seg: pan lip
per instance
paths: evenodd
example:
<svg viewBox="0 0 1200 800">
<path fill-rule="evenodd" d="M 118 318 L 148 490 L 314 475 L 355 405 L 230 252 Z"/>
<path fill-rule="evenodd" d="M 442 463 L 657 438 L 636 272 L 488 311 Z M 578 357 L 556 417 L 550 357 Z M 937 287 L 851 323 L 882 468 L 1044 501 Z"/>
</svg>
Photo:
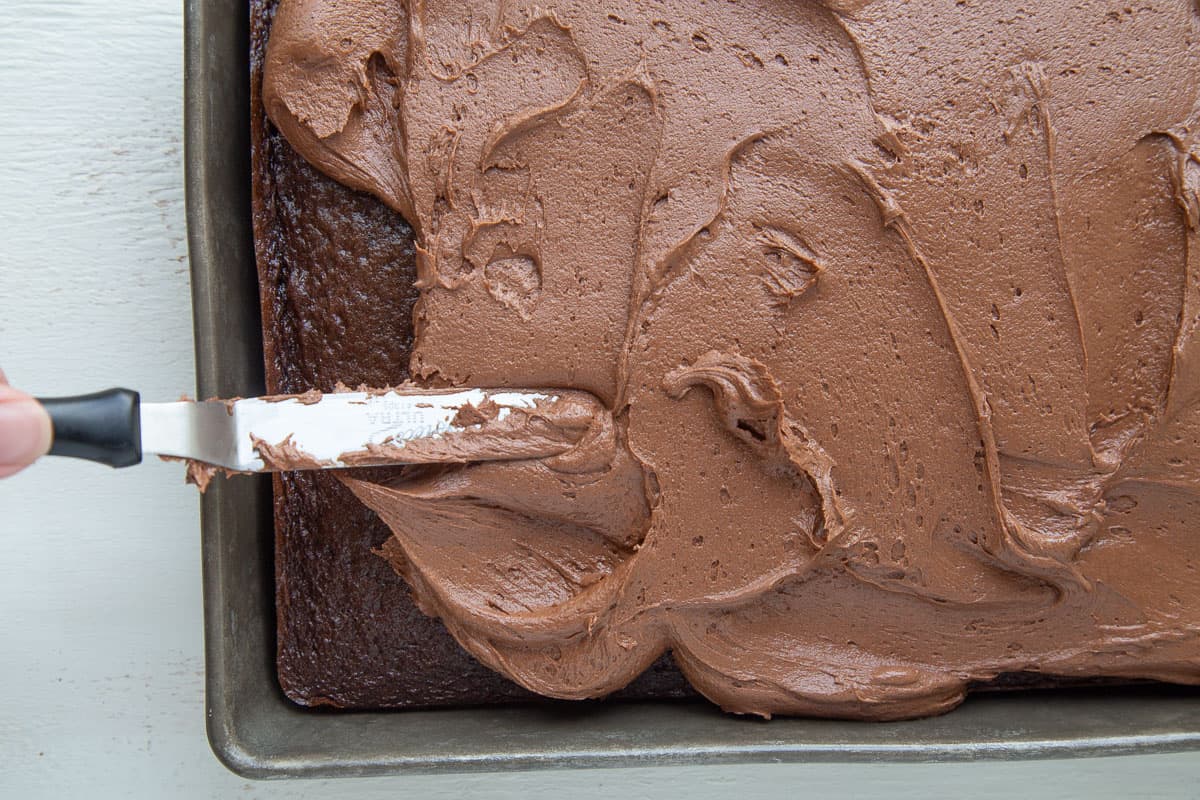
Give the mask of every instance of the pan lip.
<svg viewBox="0 0 1200 800">
<path fill-rule="evenodd" d="M 871 723 L 785 718 L 766 723 L 730 717 L 704 704 L 643 703 L 324 714 L 299 708 L 284 697 L 275 674 L 273 529 L 271 479 L 263 476 L 215 482 L 201 502 L 207 733 L 214 755 L 233 772 L 248 778 L 318 777 L 664 765 L 782 762 L 879 762 L 1057 758 L 1200 750 L 1200 690 L 1172 687 L 1025 693 L 1023 697 L 974 696 L 948 716 L 897 723 Z M 252 396 L 263 392 L 262 344 L 250 207 L 249 0 L 185 0 L 185 178 L 198 396 Z"/>
</svg>

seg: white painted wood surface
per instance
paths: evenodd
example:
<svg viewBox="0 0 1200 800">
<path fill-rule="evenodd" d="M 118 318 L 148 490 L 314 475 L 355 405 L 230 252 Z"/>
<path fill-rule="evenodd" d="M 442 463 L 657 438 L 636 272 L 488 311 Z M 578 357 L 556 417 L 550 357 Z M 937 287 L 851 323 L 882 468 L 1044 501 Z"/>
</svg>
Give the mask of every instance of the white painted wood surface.
<svg viewBox="0 0 1200 800">
<path fill-rule="evenodd" d="M 250 784 L 228 772 L 213 757 L 205 740 L 197 499 L 175 466 L 155 463 L 121 473 L 82 463 L 48 461 L 0 487 L 0 797 L 463 797 L 486 792 L 492 796 L 649 797 L 866 796 L 880 792 L 903 798 L 998 796 L 1186 797 L 1200 795 L 1200 756 L 1193 754 L 1017 764 L 704 767 Z M 11 0 L 0 4 L 0 361 L 15 383 L 44 394 L 77 392 L 122 383 L 164 400 L 193 389 L 193 372 L 182 180 L 181 102 L 182 4 L 148 0 Z"/>
</svg>

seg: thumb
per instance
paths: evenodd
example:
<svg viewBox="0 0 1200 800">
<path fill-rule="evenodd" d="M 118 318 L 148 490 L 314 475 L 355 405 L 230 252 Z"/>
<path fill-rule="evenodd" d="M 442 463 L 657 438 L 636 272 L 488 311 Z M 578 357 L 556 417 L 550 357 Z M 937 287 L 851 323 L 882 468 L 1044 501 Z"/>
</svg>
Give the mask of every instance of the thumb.
<svg viewBox="0 0 1200 800">
<path fill-rule="evenodd" d="M 30 464 L 49 450 L 52 438 L 52 428 L 49 416 L 45 409 L 30 396 L 6 384 L 0 372 L 0 478 L 8 477 Z"/>
</svg>

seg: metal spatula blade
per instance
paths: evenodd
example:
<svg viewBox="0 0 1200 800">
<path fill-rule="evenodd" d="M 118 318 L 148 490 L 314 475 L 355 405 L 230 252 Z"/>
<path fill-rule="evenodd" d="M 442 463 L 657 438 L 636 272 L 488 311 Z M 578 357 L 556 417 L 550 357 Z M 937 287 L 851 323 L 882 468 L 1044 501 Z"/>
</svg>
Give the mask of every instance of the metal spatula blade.
<svg viewBox="0 0 1200 800">
<path fill-rule="evenodd" d="M 501 390 L 417 391 L 404 390 L 358 391 L 246 399 L 141 403 L 138 394 L 124 388 L 78 397 L 41 399 L 54 423 L 54 442 L 50 454 L 83 458 L 119 467 L 135 464 L 149 454 L 199 461 L 235 471 L 258 472 L 286 469 L 339 468 L 364 464 L 452 462 L 466 460 L 487 460 L 552 456 L 568 450 L 574 442 L 558 437 L 526 437 L 514 444 L 487 432 L 504 430 L 513 412 L 550 408 L 563 399 L 559 392 Z M 455 444 L 470 439 L 471 447 Z"/>
</svg>

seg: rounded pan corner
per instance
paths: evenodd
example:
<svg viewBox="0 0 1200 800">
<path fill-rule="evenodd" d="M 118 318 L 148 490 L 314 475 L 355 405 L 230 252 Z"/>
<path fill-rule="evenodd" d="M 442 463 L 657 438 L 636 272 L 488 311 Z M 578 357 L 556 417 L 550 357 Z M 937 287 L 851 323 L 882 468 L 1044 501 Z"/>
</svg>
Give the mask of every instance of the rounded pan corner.
<svg viewBox="0 0 1200 800">
<path fill-rule="evenodd" d="M 251 739 L 238 730 L 238 722 L 219 709 L 209 706 L 206 713 L 207 717 L 206 728 L 208 741 L 213 754 L 222 765 L 235 774 L 243 778 L 258 780 L 287 776 L 282 768 L 275 763 L 268 752 L 251 744 Z"/>
</svg>

